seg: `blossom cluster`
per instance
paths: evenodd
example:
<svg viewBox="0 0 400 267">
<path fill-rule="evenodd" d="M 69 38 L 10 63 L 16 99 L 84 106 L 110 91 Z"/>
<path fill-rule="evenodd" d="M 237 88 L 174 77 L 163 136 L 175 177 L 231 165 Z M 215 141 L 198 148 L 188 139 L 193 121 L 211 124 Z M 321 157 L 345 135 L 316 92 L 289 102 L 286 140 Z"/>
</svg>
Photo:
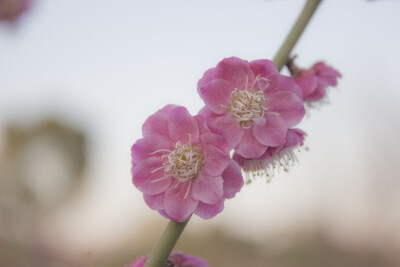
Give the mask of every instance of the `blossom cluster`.
<svg viewBox="0 0 400 267">
<path fill-rule="evenodd" d="M 282 169 L 286 171 L 297 159 L 294 151 L 304 144 L 305 132 L 295 127 L 305 115 L 305 102 L 310 104 L 324 99 L 327 86 L 335 86 L 340 74 L 323 63 L 318 63 L 308 70 L 296 68 L 292 59 L 288 65 L 293 77 L 283 76 L 271 60 L 258 60 L 250 62 L 234 57 L 223 59 L 215 68 L 208 69 L 198 83 L 197 90 L 205 105 L 194 117 L 182 106 L 168 105 L 158 111 L 146 120 L 142 129 L 143 137 L 132 146 L 132 169 L 133 183 L 144 195 L 144 199 L 148 206 L 167 218 L 180 222 L 186 221 L 193 213 L 205 219 L 212 218 L 223 210 L 225 200 L 234 197 L 240 190 L 244 183 L 242 170 L 248 175 L 246 180 L 262 175 L 270 178 L 276 170 Z"/>
</svg>

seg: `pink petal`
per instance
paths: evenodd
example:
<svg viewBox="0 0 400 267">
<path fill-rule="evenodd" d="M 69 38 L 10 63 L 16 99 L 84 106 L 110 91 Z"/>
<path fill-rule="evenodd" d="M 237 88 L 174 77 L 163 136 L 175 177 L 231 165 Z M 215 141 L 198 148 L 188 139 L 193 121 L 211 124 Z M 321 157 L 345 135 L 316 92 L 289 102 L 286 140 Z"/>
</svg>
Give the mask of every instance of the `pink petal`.
<svg viewBox="0 0 400 267">
<path fill-rule="evenodd" d="M 272 74 L 278 74 L 279 72 L 277 68 L 273 62 L 269 60 L 263 59 L 264 60 L 259 60 L 253 61 L 249 63 L 252 70 L 255 75 L 259 75 L 258 74 L 262 77 L 267 77 Z"/>
<path fill-rule="evenodd" d="M 198 90 L 202 87 L 208 83 L 213 79 L 213 75 L 215 71 L 215 68 L 210 68 L 212 69 L 207 70 L 204 74 L 202 78 L 198 81 L 197 88 Z"/>
<path fill-rule="evenodd" d="M 325 85 L 334 86 L 338 85 L 337 84 L 337 77 L 335 76 L 329 75 L 323 76 L 325 75 L 320 75 L 319 77 L 318 75 L 319 81 L 319 82 Z"/>
<path fill-rule="evenodd" d="M 204 145 L 203 147 L 202 145 L 202 150 L 204 158 L 204 169 L 209 175 L 216 176 L 221 175 L 223 171 L 227 166 L 229 162 L 229 154 L 225 153 L 214 146 L 210 145 Z"/>
<path fill-rule="evenodd" d="M 172 219 L 166 212 L 165 210 L 158 210 L 159 214 L 168 219 Z"/>
<path fill-rule="evenodd" d="M 223 198 L 215 204 L 208 204 L 200 202 L 195 211 L 195 214 L 204 219 L 208 219 L 212 218 L 222 211 L 224 208 L 224 198 Z"/>
<path fill-rule="evenodd" d="M 156 195 L 161 193 L 165 191 L 170 185 L 172 181 L 172 177 L 168 177 L 160 181 L 154 182 L 150 181 L 155 180 L 165 176 L 164 170 L 162 169 L 153 173 L 150 173 L 154 170 L 160 167 L 164 161 L 164 160 L 158 157 L 151 157 L 146 160 L 141 162 L 132 168 L 132 172 L 133 182 L 136 187 L 145 194 L 152 195 Z"/>
<path fill-rule="evenodd" d="M 180 267 L 182 263 L 184 263 L 186 259 L 186 255 L 182 253 L 179 252 L 176 252 L 172 253 L 169 257 L 169 259 L 171 259 L 175 265 L 173 266 L 178 265 Z"/>
<path fill-rule="evenodd" d="M 224 181 L 223 186 L 224 196 L 227 198 L 232 198 L 236 195 L 235 194 L 239 192 L 242 187 L 244 183 L 242 175 L 241 168 L 237 162 L 231 159 L 227 167 L 224 171 L 222 175 L 222 177 Z"/>
<path fill-rule="evenodd" d="M 214 73 L 214 79 L 218 78 L 226 80 L 232 83 L 233 87 L 240 90 L 245 89 L 246 79 L 247 75 L 250 81 L 254 80 L 254 75 L 251 70 L 248 62 L 235 57 L 230 57 L 232 58 L 227 58 L 221 61 L 217 66 Z"/>
<path fill-rule="evenodd" d="M 131 148 L 132 162 L 139 162 L 148 158 L 152 156 L 151 152 L 152 153 L 160 149 L 166 149 L 170 150 L 174 148 L 172 146 L 170 141 L 165 139 L 161 136 L 157 136 L 153 135 L 154 136 L 148 136 L 144 138 L 138 140 Z M 168 152 L 161 152 L 163 153 L 157 153 L 153 155 L 155 156 L 160 156 L 167 153 Z"/>
<path fill-rule="evenodd" d="M 264 145 L 257 141 L 252 132 L 252 129 L 249 129 L 245 131 L 244 130 L 244 134 L 240 142 L 235 148 L 235 152 L 246 158 L 256 158 L 261 156 L 266 151 L 267 147 L 267 146 Z"/>
<path fill-rule="evenodd" d="M 300 77 L 300 78 L 296 80 L 296 82 L 300 87 L 302 91 L 303 97 L 303 99 L 307 98 L 309 95 L 315 91 L 318 85 L 318 78 L 315 76 L 309 76 L 307 77 Z"/>
<path fill-rule="evenodd" d="M 320 100 L 325 97 L 326 93 L 326 86 L 321 84 L 319 84 L 319 85 L 313 93 L 308 96 L 305 100 L 309 102 L 319 101 Z"/>
<path fill-rule="evenodd" d="M 180 265 L 177 266 L 181 267 L 210 267 L 206 261 L 202 259 L 192 256 L 187 255 L 185 262 Z"/>
<path fill-rule="evenodd" d="M 279 116 L 271 114 L 267 114 L 264 116 L 265 120 L 265 124 L 263 125 L 258 124 L 254 124 L 253 129 L 253 133 L 258 142 L 266 146 L 279 146 L 284 143 L 285 137 L 287 130 L 287 125 L 285 121 Z M 255 157 L 246 157 L 249 158 L 257 158 Z M 261 156 L 262 155 L 257 156 L 257 157 Z"/>
<path fill-rule="evenodd" d="M 291 92 L 287 91 L 279 91 L 272 94 L 268 95 L 268 100 L 267 105 L 268 111 L 279 113 L 282 118 L 284 119 L 287 124 L 287 127 L 291 127 L 296 125 L 303 117 L 305 113 L 304 105 L 303 101 Z"/>
<path fill-rule="evenodd" d="M 165 211 L 168 216 L 172 219 L 178 222 L 183 222 L 187 220 L 191 213 L 193 213 L 196 208 L 198 204 L 198 200 L 193 199 L 191 191 L 193 190 L 190 189 L 185 199 L 185 196 L 188 190 L 189 182 L 185 182 L 174 188 L 174 186 L 170 187 L 166 192 L 164 200 Z"/>
<path fill-rule="evenodd" d="M 170 111 L 169 117 L 168 128 L 169 135 L 173 141 L 179 141 L 183 143 L 187 143 L 189 139 L 189 133 L 191 137 L 192 144 L 197 144 L 199 141 L 199 129 L 195 118 L 190 115 L 186 108 L 182 107 L 178 107 Z"/>
<path fill-rule="evenodd" d="M 218 202 L 223 196 L 223 180 L 221 176 L 211 176 L 202 171 L 199 176 L 193 183 L 193 198 L 202 202 L 209 204 L 214 204 Z"/>
<path fill-rule="evenodd" d="M 299 145 L 303 145 L 303 143 L 304 139 L 307 134 L 303 131 L 299 129 L 293 128 L 295 129 L 289 129 L 286 135 L 284 147 L 291 147 Z"/>
<path fill-rule="evenodd" d="M 327 66 L 325 63 L 321 62 L 317 63 L 312 67 L 312 68 L 318 71 L 318 74 L 324 76 L 333 76 L 338 77 L 336 78 L 342 77 L 341 73 L 337 71 L 331 67 Z"/>
<path fill-rule="evenodd" d="M 156 210 L 163 210 L 164 208 L 164 193 L 160 193 L 162 194 L 154 195 L 150 195 L 144 194 L 144 196 L 143 196 L 146 203 L 151 209 Z"/>
<path fill-rule="evenodd" d="M 264 91 L 270 86 L 271 82 L 269 79 L 265 78 L 260 78 L 258 79 L 257 80 L 257 86 L 260 91 Z"/>
<path fill-rule="evenodd" d="M 265 92 L 266 93 L 266 97 L 268 97 L 267 93 L 268 94 L 270 94 L 277 91 L 291 91 L 301 99 L 302 99 L 302 92 L 300 88 L 295 82 L 292 78 L 279 74 L 275 74 L 268 77 L 271 81 L 271 85 L 269 86 Z"/>
<path fill-rule="evenodd" d="M 221 107 L 221 105 L 227 106 L 230 102 L 232 90 L 234 89 L 231 83 L 225 80 L 215 79 L 198 89 L 200 96 L 203 100 L 208 108 L 213 112 L 217 114 L 223 114 L 228 110 L 224 107 Z"/>
<path fill-rule="evenodd" d="M 227 142 L 223 136 L 222 137 L 223 133 L 219 130 L 217 131 L 221 134 L 217 134 L 213 133 L 218 129 L 213 129 L 213 132 L 210 130 L 208 125 L 207 125 L 204 117 L 200 115 L 195 116 L 195 117 L 199 127 L 200 133 L 200 143 L 203 145 L 211 145 L 216 147 L 225 153 L 228 154 L 230 150 L 229 149 Z"/>
<path fill-rule="evenodd" d="M 290 147 L 288 148 L 292 148 L 299 145 L 303 145 L 303 142 L 306 135 L 306 133 L 299 129 L 288 129 L 287 133 L 286 134 L 285 141 L 283 145 L 278 147 L 272 147 L 268 149 L 268 151 L 271 155 L 275 155 L 279 153 L 284 149 Z"/>
<path fill-rule="evenodd" d="M 247 158 L 245 158 L 240 155 L 236 153 L 234 153 L 232 157 L 233 160 L 238 163 L 240 167 L 243 167 L 244 165 L 245 159 Z"/>
<path fill-rule="evenodd" d="M 311 68 L 315 70 L 319 79 L 320 83 L 325 84 L 323 85 L 336 86 L 337 84 L 337 79 L 342 76 L 341 74 L 332 68 L 326 65 L 322 62 L 318 62 L 320 63 L 317 63 Z"/>
<path fill-rule="evenodd" d="M 205 107 L 198 113 L 205 116 L 207 122 L 210 126 L 215 128 L 221 130 L 228 143 L 230 149 L 234 148 L 240 141 L 244 133 L 244 131 L 236 120 L 232 116 L 229 112 L 221 115 L 216 115 L 210 111 Z"/>
<path fill-rule="evenodd" d="M 169 114 L 171 110 L 177 107 L 178 106 L 172 105 L 167 105 L 162 109 L 158 111 L 154 114 L 149 117 L 145 122 L 142 127 L 142 132 L 144 137 L 148 136 L 149 135 L 159 135 L 164 137 L 165 138 L 169 138 L 168 133 L 168 126 Z"/>
</svg>

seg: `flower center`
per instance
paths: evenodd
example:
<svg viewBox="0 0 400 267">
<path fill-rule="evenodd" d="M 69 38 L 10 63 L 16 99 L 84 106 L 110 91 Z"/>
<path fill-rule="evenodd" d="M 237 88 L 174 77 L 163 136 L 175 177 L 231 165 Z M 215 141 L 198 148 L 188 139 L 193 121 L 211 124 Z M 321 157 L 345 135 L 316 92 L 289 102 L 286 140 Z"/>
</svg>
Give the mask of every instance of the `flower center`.
<svg viewBox="0 0 400 267">
<path fill-rule="evenodd" d="M 264 106 L 267 101 L 262 91 L 253 91 L 252 89 L 238 90 L 236 87 L 232 93 L 231 102 L 228 108 L 232 115 L 234 119 L 238 121 L 242 128 L 246 129 L 250 128 L 253 124 L 253 119 L 257 118 L 261 118 L 264 116 L 264 112 L 268 109 Z"/>
<path fill-rule="evenodd" d="M 204 158 L 200 150 L 200 145 L 193 145 L 189 142 L 188 144 L 182 144 L 178 141 L 176 144 L 176 149 L 169 153 L 167 157 L 168 161 L 164 163 L 164 171 L 175 177 L 177 179 L 182 182 L 185 182 L 194 178 L 198 176 L 203 167 Z"/>
</svg>

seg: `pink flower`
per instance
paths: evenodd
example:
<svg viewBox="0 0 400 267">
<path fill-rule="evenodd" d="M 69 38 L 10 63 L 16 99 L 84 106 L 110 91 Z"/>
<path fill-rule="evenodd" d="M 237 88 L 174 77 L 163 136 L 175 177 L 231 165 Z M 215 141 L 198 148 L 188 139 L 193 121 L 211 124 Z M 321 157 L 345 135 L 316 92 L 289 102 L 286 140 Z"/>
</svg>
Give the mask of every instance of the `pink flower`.
<svg viewBox="0 0 400 267">
<path fill-rule="evenodd" d="M 224 199 L 233 197 L 239 191 L 243 184 L 240 166 L 230 158 L 228 145 L 224 138 L 209 129 L 203 117 L 199 115 L 192 117 L 184 107 L 168 105 L 145 120 L 142 131 L 144 138 L 137 141 L 132 147 L 132 169 L 133 183 L 144 195 L 144 199 L 150 208 L 158 211 L 165 217 L 181 222 L 186 221 L 192 212 L 205 219 L 212 218 L 224 209 Z"/>
<path fill-rule="evenodd" d="M 12 23 L 16 22 L 21 15 L 23 13 L 29 8 L 31 0 L 0 0 L 0 21 L 5 21 L 11 23 Z"/>
<path fill-rule="evenodd" d="M 320 101 L 324 99 L 326 95 L 326 90 L 328 86 L 337 86 L 337 79 L 341 77 L 341 74 L 332 68 L 326 65 L 322 62 L 317 63 L 309 69 L 301 69 L 297 67 L 294 63 L 294 58 L 289 61 L 288 66 L 296 83 L 299 85 L 302 91 L 304 101 L 310 104 L 314 102 Z"/>
<path fill-rule="evenodd" d="M 175 252 L 170 255 L 170 256 L 165 266 L 166 267 L 209 267 L 208 263 L 204 260 L 200 258 L 191 255 L 185 254 L 179 252 Z M 143 267 L 148 258 L 148 256 L 141 256 L 137 261 L 125 267 Z"/>
<path fill-rule="evenodd" d="M 236 153 L 247 158 L 256 158 L 262 156 L 270 146 L 280 146 L 284 144 L 287 129 L 297 124 L 302 118 L 305 112 L 300 89 L 291 78 L 280 75 L 274 63 L 268 60 L 258 60 L 249 62 L 233 57 L 222 60 L 216 67 L 206 71 L 203 77 L 198 83 L 198 91 L 206 106 L 198 113 L 205 116 L 209 125 L 224 132 L 230 148 L 235 148 Z"/>
<path fill-rule="evenodd" d="M 285 138 L 285 142 L 282 146 L 276 147 L 272 147 L 268 148 L 266 152 L 260 157 L 256 158 L 245 158 L 235 152 L 233 159 L 236 160 L 243 169 L 247 175 L 246 178 L 246 183 L 250 183 L 252 179 L 254 179 L 258 176 L 266 176 L 269 181 L 273 177 L 276 170 L 282 167 L 284 171 L 288 171 L 289 167 L 295 163 L 293 162 L 297 162 L 297 157 L 294 152 L 299 146 L 303 146 L 303 144 L 306 133 L 298 129 L 289 129 Z"/>
</svg>

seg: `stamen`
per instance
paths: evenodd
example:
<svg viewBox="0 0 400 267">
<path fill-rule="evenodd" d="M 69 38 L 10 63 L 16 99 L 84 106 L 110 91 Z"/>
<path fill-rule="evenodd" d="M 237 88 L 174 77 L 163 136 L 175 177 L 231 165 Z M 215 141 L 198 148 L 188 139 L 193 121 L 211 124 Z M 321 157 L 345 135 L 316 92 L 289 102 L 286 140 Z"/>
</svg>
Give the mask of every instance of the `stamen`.
<svg viewBox="0 0 400 267">
<path fill-rule="evenodd" d="M 240 124 L 242 128 L 246 129 L 252 127 L 253 123 L 253 119 L 264 117 L 264 112 L 268 109 L 263 105 L 267 102 L 262 91 L 253 91 L 249 89 L 238 91 L 240 90 L 236 89 L 231 93 L 231 101 L 230 105 L 228 109 L 231 113 L 234 119 L 236 119 Z"/>
<path fill-rule="evenodd" d="M 170 177 L 170 175 L 167 175 L 163 176 L 163 177 L 148 181 L 151 183 L 158 182 L 163 180 L 169 177 Z"/>
<path fill-rule="evenodd" d="M 161 155 L 161 158 L 167 160 L 161 166 L 154 169 L 149 172 L 151 173 L 155 173 L 158 171 L 163 170 L 165 175 L 162 177 L 149 181 L 153 183 L 161 181 L 171 176 L 177 179 L 177 183 L 172 187 L 174 188 L 178 187 L 180 183 L 189 182 L 189 188 L 185 195 L 186 199 L 191 186 L 192 179 L 197 177 L 203 167 L 204 162 L 204 158 L 200 149 L 200 145 L 192 145 L 192 139 L 191 134 L 187 134 L 188 138 L 188 144 L 182 144 L 181 142 L 177 142 L 175 146 L 176 148 L 168 154 Z M 164 149 L 158 150 L 152 153 L 167 152 L 169 150 Z"/>
<path fill-rule="evenodd" d="M 259 78 L 260 78 L 260 74 L 258 74 L 254 80 L 252 85 L 250 89 L 251 90 L 253 90 L 254 86 Z M 246 91 L 247 89 L 247 83 L 246 85 Z"/>
<path fill-rule="evenodd" d="M 184 199 L 187 199 L 187 197 L 191 187 L 192 180 L 189 180 L 189 184 L 185 194 Z"/>
<path fill-rule="evenodd" d="M 191 140 L 192 142 L 191 138 L 191 134 L 189 133 L 187 134 L 185 135 L 187 135 L 189 140 L 188 143 L 191 144 L 192 143 Z"/>
<path fill-rule="evenodd" d="M 150 173 L 154 173 L 160 170 L 165 168 L 165 166 L 160 166 L 162 167 L 159 167 L 151 171 L 150 172 Z"/>
<path fill-rule="evenodd" d="M 280 117 L 282 115 L 280 113 L 268 111 L 268 112 L 265 113 L 268 114 L 275 115 Z"/>
<path fill-rule="evenodd" d="M 302 144 L 298 146 L 290 147 L 285 148 L 280 152 L 272 157 L 270 161 L 265 161 L 249 160 L 245 163 L 248 171 L 245 172 L 246 176 L 246 184 L 251 183 L 251 181 L 256 179 L 258 176 L 262 176 L 266 177 L 268 182 L 277 174 L 282 173 L 280 171 L 289 172 L 291 166 L 292 168 L 298 160 L 297 156 L 295 152 L 302 148 Z M 303 149 L 307 150 L 307 146 Z"/>
<path fill-rule="evenodd" d="M 158 150 L 157 150 L 153 152 L 150 153 L 150 155 L 154 155 L 154 154 L 162 152 L 166 152 L 170 153 L 172 151 L 168 149 L 160 149 Z"/>
<path fill-rule="evenodd" d="M 177 182 L 173 187 L 173 189 L 176 189 L 181 182 L 181 181 L 178 180 Z"/>
</svg>

